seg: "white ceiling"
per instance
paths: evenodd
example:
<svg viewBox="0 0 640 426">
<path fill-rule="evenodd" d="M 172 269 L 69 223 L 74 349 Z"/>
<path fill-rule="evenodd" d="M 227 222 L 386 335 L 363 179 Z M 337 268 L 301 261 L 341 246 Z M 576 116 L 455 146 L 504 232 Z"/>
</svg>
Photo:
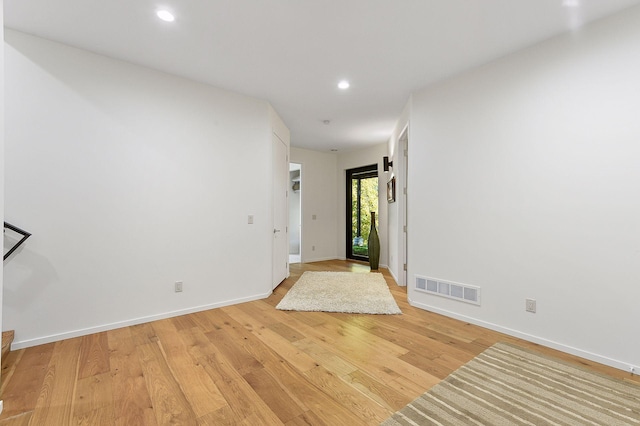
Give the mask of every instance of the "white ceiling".
<svg viewBox="0 0 640 426">
<path fill-rule="evenodd" d="M 273 105 L 290 129 L 293 146 L 326 151 L 333 149 L 345 150 L 386 141 L 411 92 L 443 79 L 566 31 L 576 30 L 583 24 L 638 4 L 640 0 L 577 0 L 581 5 L 575 8 L 563 7 L 563 0 L 115 0 L 4 0 L 4 19 L 7 27 L 267 100 Z M 154 13 L 161 7 L 171 10 L 177 18 L 172 24 L 160 21 Z M 349 79 L 352 87 L 345 91 L 337 89 L 340 79 Z"/>
</svg>

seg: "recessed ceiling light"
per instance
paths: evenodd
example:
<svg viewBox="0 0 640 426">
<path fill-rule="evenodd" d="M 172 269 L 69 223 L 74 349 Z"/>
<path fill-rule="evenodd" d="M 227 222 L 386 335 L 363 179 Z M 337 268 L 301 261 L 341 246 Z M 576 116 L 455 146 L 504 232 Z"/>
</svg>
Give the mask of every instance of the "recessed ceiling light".
<svg viewBox="0 0 640 426">
<path fill-rule="evenodd" d="M 338 83 L 338 88 L 339 88 L 343 90 L 347 89 L 350 87 L 350 83 L 346 80 L 343 80 Z"/>
<path fill-rule="evenodd" d="M 175 16 L 170 12 L 166 10 L 158 10 L 156 13 L 158 17 L 159 18 L 164 21 L 168 22 L 172 22 L 175 20 Z"/>
</svg>

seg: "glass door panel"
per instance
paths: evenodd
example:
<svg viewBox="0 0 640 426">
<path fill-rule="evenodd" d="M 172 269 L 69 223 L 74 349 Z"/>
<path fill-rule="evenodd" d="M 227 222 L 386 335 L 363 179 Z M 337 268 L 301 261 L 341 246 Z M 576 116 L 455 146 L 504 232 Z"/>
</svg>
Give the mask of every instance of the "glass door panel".
<svg viewBox="0 0 640 426">
<path fill-rule="evenodd" d="M 378 208 L 378 188 L 377 165 L 374 164 L 369 166 L 347 170 L 347 214 L 346 257 L 352 259 L 368 261 L 368 239 L 371 226 L 371 212 L 377 212 Z"/>
</svg>

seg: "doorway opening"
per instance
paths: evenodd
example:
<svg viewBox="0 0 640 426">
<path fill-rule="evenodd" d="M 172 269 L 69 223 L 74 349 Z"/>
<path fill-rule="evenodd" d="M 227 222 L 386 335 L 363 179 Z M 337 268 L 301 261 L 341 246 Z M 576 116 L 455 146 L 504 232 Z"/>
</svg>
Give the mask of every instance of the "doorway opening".
<svg viewBox="0 0 640 426">
<path fill-rule="evenodd" d="M 302 237 L 301 222 L 301 188 L 302 182 L 301 178 L 302 172 L 302 165 L 297 163 L 290 163 L 289 168 L 289 256 L 289 263 L 301 263 L 301 257 Z"/>
<path fill-rule="evenodd" d="M 368 239 L 371 226 L 371 212 L 378 212 L 378 164 L 373 164 L 367 166 L 346 170 L 346 258 L 365 261 L 369 261 L 368 244 Z"/>
</svg>

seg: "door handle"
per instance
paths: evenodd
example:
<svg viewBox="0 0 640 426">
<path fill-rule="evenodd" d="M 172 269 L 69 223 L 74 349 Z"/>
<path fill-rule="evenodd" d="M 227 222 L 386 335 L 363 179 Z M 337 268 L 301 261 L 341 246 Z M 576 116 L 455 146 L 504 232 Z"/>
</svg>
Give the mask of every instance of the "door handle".
<svg viewBox="0 0 640 426">
<path fill-rule="evenodd" d="M 278 229 L 274 229 L 273 232 L 274 234 L 278 232 L 282 232 Z"/>
</svg>

